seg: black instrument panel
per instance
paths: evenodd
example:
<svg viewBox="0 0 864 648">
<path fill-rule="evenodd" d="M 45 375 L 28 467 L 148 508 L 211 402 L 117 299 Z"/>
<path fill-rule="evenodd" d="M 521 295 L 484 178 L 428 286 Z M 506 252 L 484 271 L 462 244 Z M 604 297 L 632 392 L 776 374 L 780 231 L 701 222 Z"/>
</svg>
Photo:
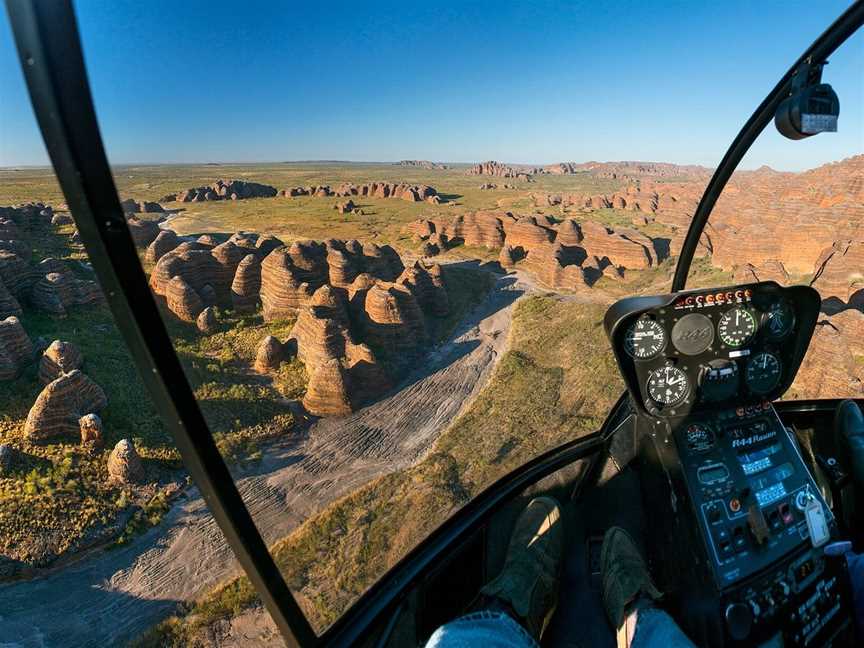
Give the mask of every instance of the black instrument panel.
<svg viewBox="0 0 864 648">
<path fill-rule="evenodd" d="M 654 297 L 637 297 L 620 300 L 609 309 L 604 322 L 620 368 L 635 403 L 650 415 L 658 417 L 676 417 L 732 404 L 740 405 L 776 399 L 790 386 L 804 356 L 815 326 L 821 301 L 817 292 L 806 286 L 781 287 L 772 281 L 717 289 L 692 291 Z"/>
</svg>

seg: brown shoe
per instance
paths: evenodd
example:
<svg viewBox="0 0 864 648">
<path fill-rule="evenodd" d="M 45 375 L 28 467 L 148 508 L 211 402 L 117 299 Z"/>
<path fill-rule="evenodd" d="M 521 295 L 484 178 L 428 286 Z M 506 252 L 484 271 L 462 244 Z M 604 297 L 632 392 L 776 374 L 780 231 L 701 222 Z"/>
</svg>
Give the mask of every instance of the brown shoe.
<svg viewBox="0 0 864 648">
<path fill-rule="evenodd" d="M 481 590 L 481 595 L 500 600 L 513 611 L 532 636 L 538 640 L 556 605 L 562 553 L 563 533 L 560 510 L 556 501 L 550 497 L 539 497 L 532 500 L 518 518 L 511 536 L 503 569 L 499 575 Z"/>
<path fill-rule="evenodd" d="M 615 630 L 621 627 L 629 607 L 633 603 L 643 595 L 655 600 L 659 599 L 662 595 L 652 582 L 646 565 L 635 543 L 627 532 L 619 527 L 612 527 L 605 533 L 601 551 L 601 563 L 602 593 L 605 610 Z"/>
</svg>

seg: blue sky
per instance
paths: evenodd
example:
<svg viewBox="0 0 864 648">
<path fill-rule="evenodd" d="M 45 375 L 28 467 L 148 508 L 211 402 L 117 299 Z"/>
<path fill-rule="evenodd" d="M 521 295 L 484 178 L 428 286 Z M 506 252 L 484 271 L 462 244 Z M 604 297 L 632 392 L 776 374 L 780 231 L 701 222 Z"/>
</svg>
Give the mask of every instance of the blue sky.
<svg viewBox="0 0 864 648">
<path fill-rule="evenodd" d="M 205 2 L 149 0 L 80 0 L 75 3 L 100 123 L 111 163 L 150 162 L 263 161 L 319 159 L 390 161 L 411 157 L 463 163 L 489 158 L 524 163 L 632 159 L 715 165 L 747 117 L 792 61 L 849 4 L 848 0 L 684 2 L 529 1 L 455 2 Z M 824 75 L 841 97 L 840 133 L 793 143 L 766 131 L 744 163 L 748 168 L 766 164 L 783 169 L 807 168 L 864 151 L 864 34 L 859 32 L 833 58 Z M 0 166 L 46 163 L 47 159 L 26 94 L 5 14 L 0 23 Z"/>
</svg>

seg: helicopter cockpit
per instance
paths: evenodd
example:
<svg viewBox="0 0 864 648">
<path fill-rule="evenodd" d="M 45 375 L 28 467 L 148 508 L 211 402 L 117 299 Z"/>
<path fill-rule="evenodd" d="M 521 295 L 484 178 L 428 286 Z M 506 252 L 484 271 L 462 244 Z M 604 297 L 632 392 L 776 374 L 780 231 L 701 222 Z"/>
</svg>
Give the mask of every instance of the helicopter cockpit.
<svg viewBox="0 0 864 648">
<path fill-rule="evenodd" d="M 843 130 L 828 59 L 864 25 L 864 0 L 855 0 L 793 63 L 743 126 L 716 168 L 631 162 L 506 167 L 496 162 L 452 167 L 423 160 L 334 166 L 329 163 L 109 165 L 95 107 L 115 90 L 115 17 L 80 3 L 82 40 L 71 1 L 6 0 L 9 20 L 33 109 L 50 161 L 51 199 L 57 208 L 0 208 L 0 304 L 15 311 L 38 338 L 56 334 L 58 341 L 29 350 L 39 366 L 0 368 L 0 393 L 19 422 L 2 424 L 0 463 L 0 574 L 0 647 L 40 645 L 223 646 L 417 646 L 467 610 L 504 565 L 509 535 L 525 503 L 540 495 L 558 500 L 565 541 L 557 604 L 537 642 L 544 647 L 613 646 L 617 638 L 604 613 L 601 548 L 606 530 L 620 526 L 634 539 L 662 596 L 661 606 L 697 646 L 854 646 L 862 642 L 846 555 L 864 550 L 864 458 L 840 446 L 864 404 L 864 348 L 847 343 L 864 335 L 860 235 L 863 155 L 798 173 L 738 168 L 762 133 L 812 143 L 815 135 Z M 63 380 L 85 364 L 59 339 L 79 335 L 96 378 L 112 380 L 106 424 L 81 407 L 43 416 L 60 434 L 30 434 Z M 31 197 L 29 170 L 0 169 L 10 195 Z M 42 537 L 60 538 L 77 515 L 76 536 L 53 554 L 31 551 Z M 244 179 L 187 189 L 223 166 Z M 310 5 L 292 26 L 322 24 L 332 16 Z M 63 294 L 68 305 L 98 304 L 97 316 L 67 316 Z M 258 173 L 274 179 L 308 184 L 284 189 L 250 181 Z M 68 391 L 81 401 L 101 390 L 82 381 Z M 124 356 L 93 362 L 94 351 L 122 346 Z M 60 235 L 73 280 L 53 258 Z M 298 70 L 330 91 L 332 78 Z M 176 91 L 195 85 L 172 69 Z M 119 610 L 129 617 L 113 627 L 104 620 Z M 163 9 L 135 8 L 161 23 Z M 19 230 L 31 236 L 24 244 L 4 239 Z M 285 40 L 283 32 L 268 32 L 266 46 Z M 456 25 L 471 36 L 478 21 Z M 255 92 L 275 82 L 261 74 Z M 563 190 L 576 178 L 585 191 Z M 393 183 L 394 168 L 411 181 Z"/>
</svg>

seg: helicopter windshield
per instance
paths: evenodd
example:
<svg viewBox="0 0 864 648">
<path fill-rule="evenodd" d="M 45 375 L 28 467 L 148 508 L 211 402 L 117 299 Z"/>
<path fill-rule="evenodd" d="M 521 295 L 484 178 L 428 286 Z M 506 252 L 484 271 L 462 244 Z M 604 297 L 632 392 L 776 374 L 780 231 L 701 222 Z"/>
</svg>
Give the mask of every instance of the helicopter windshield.
<svg viewBox="0 0 864 648">
<path fill-rule="evenodd" d="M 781 285 L 810 285 L 818 290 L 823 300 L 820 318 L 805 359 L 791 388 L 782 396 L 786 400 L 864 397 L 864 313 L 864 282 L 861 229 L 864 199 L 864 122 L 862 116 L 864 35 L 857 33 L 835 52 L 824 69 L 823 78 L 848 100 L 843 105 L 840 131 L 794 142 L 782 137 L 772 125 L 766 128 L 750 149 L 720 196 L 705 227 L 687 282 L 690 287 L 774 281 Z M 686 185 L 677 190 L 686 193 Z"/>
<path fill-rule="evenodd" d="M 128 339 L 166 332 L 184 373 L 167 390 L 192 394 L 209 428 L 193 432 L 216 446 L 260 538 L 313 633 L 321 635 L 411 551 L 488 487 L 549 450 L 596 433 L 625 389 L 601 325 L 605 309 L 623 296 L 667 293 L 692 214 L 723 150 L 766 89 L 844 5 L 834 1 L 812 8 L 806 26 L 796 16 L 770 17 L 751 7 L 700 8 L 684 18 L 668 8 L 529 6 L 519 3 L 440 7 L 259 7 L 240 17 L 234 5 L 119 2 L 75 5 L 90 87 L 120 206 L 139 260 L 129 270 L 146 279 L 158 316 L 146 324 L 112 318 L 115 293 L 93 274 L 95 230 L 59 187 L 34 118 L 7 23 L 0 46 L 0 197 L 0 622 L 14 645 L 47 638 L 47 645 L 190 645 L 219 636 L 224 645 L 279 644 L 277 625 L 238 563 L 179 452 Z M 840 133 L 794 144 L 767 130 L 723 192 L 690 270 L 687 288 L 767 280 L 812 283 L 827 299 L 813 347 L 787 399 L 861 397 L 864 368 L 860 223 L 864 217 L 861 34 L 839 51 L 824 73 L 841 98 Z M 719 25 L 733 20 L 752 26 L 733 53 Z M 765 44 L 762 28 L 768 19 L 789 37 Z M 641 58 L 675 62 L 676 69 L 633 63 Z M 80 601 L 81 613 L 68 623 L 71 601 Z M 117 623 L 91 623 L 123 609 Z"/>
</svg>

